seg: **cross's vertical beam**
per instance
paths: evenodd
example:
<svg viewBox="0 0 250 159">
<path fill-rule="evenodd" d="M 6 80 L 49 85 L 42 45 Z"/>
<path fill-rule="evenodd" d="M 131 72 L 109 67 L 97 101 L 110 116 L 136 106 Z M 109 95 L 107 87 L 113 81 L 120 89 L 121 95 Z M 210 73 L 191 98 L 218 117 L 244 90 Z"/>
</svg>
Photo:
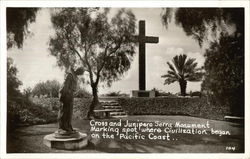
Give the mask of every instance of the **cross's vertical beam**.
<svg viewBox="0 0 250 159">
<path fill-rule="evenodd" d="M 146 58 L 145 54 L 146 50 L 146 43 L 157 43 L 159 42 L 159 38 L 158 37 L 148 36 L 145 35 L 145 22 L 144 20 L 140 20 L 139 23 L 139 34 L 138 36 L 134 36 L 135 40 L 135 42 L 139 42 L 139 90 L 144 91 L 146 90 Z"/>
<path fill-rule="evenodd" d="M 139 90 L 145 90 L 146 86 L 145 87 L 146 83 L 146 78 L 145 59 L 146 61 L 145 56 L 146 49 L 145 44 L 145 21 L 139 21 Z"/>
</svg>

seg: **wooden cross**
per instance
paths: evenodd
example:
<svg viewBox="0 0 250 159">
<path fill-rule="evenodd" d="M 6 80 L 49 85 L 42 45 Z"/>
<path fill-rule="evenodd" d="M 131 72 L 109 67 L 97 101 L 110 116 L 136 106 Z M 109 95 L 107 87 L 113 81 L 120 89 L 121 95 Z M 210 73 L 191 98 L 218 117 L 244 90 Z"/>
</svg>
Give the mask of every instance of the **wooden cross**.
<svg viewBox="0 0 250 159">
<path fill-rule="evenodd" d="M 159 38 L 157 37 L 149 36 L 145 36 L 145 22 L 144 20 L 140 20 L 139 23 L 139 35 L 137 36 L 135 36 L 135 41 L 138 42 L 139 42 L 139 90 L 145 90 L 146 88 L 146 70 L 145 68 L 146 64 L 146 60 L 145 55 L 146 49 L 145 44 L 148 43 L 157 43 L 159 42 Z"/>
</svg>

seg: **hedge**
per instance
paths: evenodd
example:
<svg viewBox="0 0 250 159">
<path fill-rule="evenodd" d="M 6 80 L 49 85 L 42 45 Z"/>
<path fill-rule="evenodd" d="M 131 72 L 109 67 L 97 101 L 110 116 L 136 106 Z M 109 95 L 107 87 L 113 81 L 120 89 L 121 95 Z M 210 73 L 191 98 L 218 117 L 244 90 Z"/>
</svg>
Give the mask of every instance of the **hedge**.
<svg viewBox="0 0 250 159">
<path fill-rule="evenodd" d="M 207 98 L 204 97 L 200 98 L 195 97 L 191 98 L 167 97 L 145 98 L 129 98 L 123 97 L 125 98 L 116 98 L 118 102 L 127 113 L 129 115 L 185 115 L 204 118 L 211 119 L 219 120 L 223 120 L 225 115 L 229 115 L 230 111 L 228 107 L 224 107 L 217 104 L 213 104 L 208 102 Z M 85 118 L 91 102 L 91 98 L 75 98 L 74 103 L 73 118 Z M 59 107 L 59 103 L 58 98 L 37 98 L 33 99 L 34 103 L 38 104 L 44 107 L 47 107 L 57 113 Z"/>
<path fill-rule="evenodd" d="M 157 97 L 155 98 L 119 98 L 118 101 L 122 108 L 126 111 L 128 115 L 186 115 L 190 116 L 206 118 L 208 119 L 223 120 L 225 115 L 226 115 L 230 114 L 229 109 L 228 107 L 222 106 L 217 105 L 209 103 L 205 97 L 201 98 L 182 98 L 174 97 L 176 98 L 164 97 Z"/>
</svg>

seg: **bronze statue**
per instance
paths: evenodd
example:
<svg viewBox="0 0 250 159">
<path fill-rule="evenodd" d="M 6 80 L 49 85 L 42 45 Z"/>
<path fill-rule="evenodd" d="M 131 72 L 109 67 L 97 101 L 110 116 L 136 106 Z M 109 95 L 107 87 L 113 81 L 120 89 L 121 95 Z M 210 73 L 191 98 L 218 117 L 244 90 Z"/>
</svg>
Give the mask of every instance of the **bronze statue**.
<svg viewBox="0 0 250 159">
<path fill-rule="evenodd" d="M 74 93 L 76 89 L 77 83 L 78 78 L 77 77 L 78 75 L 82 75 L 84 71 L 83 70 L 82 68 L 78 68 L 75 72 L 72 68 L 69 68 L 64 82 L 59 92 L 60 107 L 59 109 L 58 116 L 58 120 L 59 128 L 55 135 L 58 137 L 65 135 L 65 136 L 76 133 L 72 126 L 71 123 L 73 112 L 73 107 Z"/>
</svg>

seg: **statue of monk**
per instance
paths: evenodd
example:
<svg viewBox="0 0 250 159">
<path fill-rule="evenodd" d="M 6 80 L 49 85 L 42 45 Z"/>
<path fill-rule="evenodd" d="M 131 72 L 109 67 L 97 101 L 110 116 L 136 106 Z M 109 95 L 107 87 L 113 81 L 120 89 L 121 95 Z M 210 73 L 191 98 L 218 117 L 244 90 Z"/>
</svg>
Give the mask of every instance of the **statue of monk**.
<svg viewBox="0 0 250 159">
<path fill-rule="evenodd" d="M 60 89 L 59 94 L 60 106 L 58 114 L 58 120 L 59 128 L 57 132 L 57 134 L 62 135 L 69 135 L 75 132 L 72 127 L 71 123 L 73 112 L 73 107 L 74 93 L 76 89 L 77 83 L 78 78 L 77 77 L 78 75 L 82 75 L 84 71 L 83 70 L 82 68 L 79 68 L 75 71 L 71 68 L 70 67 L 65 78 L 65 80 L 61 88 Z"/>
</svg>

